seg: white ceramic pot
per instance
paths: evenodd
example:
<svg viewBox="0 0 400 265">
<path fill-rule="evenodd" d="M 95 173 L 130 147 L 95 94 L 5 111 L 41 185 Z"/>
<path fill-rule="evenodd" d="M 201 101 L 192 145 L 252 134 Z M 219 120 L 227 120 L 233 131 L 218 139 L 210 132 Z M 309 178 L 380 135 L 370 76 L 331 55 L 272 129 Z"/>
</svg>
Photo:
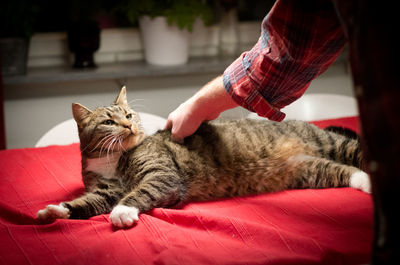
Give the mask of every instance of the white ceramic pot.
<svg viewBox="0 0 400 265">
<path fill-rule="evenodd" d="M 189 49 L 189 33 L 185 30 L 181 30 L 176 26 L 169 26 L 165 17 L 158 17 L 152 18 L 148 16 L 144 16 L 139 19 L 139 23 L 141 31 L 145 55 L 145 59 L 148 63 L 156 65 L 177 65 L 184 64 L 188 61 Z"/>
</svg>

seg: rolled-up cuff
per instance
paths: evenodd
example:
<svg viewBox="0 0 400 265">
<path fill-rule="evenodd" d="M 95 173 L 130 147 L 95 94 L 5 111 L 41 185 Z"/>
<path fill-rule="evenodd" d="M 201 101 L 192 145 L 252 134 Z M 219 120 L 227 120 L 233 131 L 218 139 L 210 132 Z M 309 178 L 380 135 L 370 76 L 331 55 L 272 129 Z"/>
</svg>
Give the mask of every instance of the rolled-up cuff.
<svg viewBox="0 0 400 265">
<path fill-rule="evenodd" d="M 264 98 L 256 88 L 254 88 L 253 82 L 249 77 L 244 74 L 242 75 L 236 71 L 236 75 L 232 75 L 235 73 L 235 70 L 240 70 L 241 67 L 235 67 L 240 59 L 239 57 L 234 63 L 225 70 L 223 77 L 223 81 L 224 87 L 226 91 L 237 104 L 249 110 L 250 111 L 255 112 L 260 116 L 265 117 L 271 120 L 277 121 L 281 121 L 285 118 L 285 114 L 279 110 L 280 109 L 273 106 Z M 240 90 L 239 87 L 239 83 L 240 85 Z M 237 78 L 239 75 L 239 79 Z"/>
</svg>

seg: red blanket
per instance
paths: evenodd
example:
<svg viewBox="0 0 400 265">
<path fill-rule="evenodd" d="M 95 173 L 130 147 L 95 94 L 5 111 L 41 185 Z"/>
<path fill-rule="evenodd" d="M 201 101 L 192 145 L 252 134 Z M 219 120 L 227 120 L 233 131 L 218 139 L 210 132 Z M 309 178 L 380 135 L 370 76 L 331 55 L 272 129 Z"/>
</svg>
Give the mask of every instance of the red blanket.
<svg viewBox="0 0 400 265">
<path fill-rule="evenodd" d="M 43 148 L 8 150 L 0 152 L 0 264 L 14 265 L 23 264 L 223 264 L 350 264 L 368 263 L 370 254 L 373 228 L 372 221 L 372 204 L 370 195 L 354 189 L 346 188 L 315 190 L 294 190 L 262 195 L 198 203 L 189 203 L 181 209 L 157 209 L 145 214 L 141 214 L 138 224 L 134 228 L 123 230 L 113 230 L 107 215 L 96 216 L 88 220 L 59 220 L 49 225 L 38 225 L 35 220 L 36 212 L 48 205 L 75 198 L 83 192 L 83 185 L 81 180 L 79 148 L 77 144 L 66 146 L 54 146 Z M 319 126 L 343 125 L 354 130 L 358 129 L 357 118 L 345 118 L 315 123 Z"/>
</svg>

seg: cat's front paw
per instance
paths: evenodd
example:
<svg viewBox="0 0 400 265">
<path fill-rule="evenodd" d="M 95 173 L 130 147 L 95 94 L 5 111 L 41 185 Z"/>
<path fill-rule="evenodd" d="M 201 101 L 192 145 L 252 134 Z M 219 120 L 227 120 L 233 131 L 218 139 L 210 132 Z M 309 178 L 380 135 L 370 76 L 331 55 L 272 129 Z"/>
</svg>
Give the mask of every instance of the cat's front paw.
<svg viewBox="0 0 400 265">
<path fill-rule="evenodd" d="M 139 211 L 140 210 L 135 207 L 131 207 L 123 205 L 117 205 L 112 211 L 109 217 L 113 225 L 119 228 L 125 228 L 130 227 L 136 223 L 139 219 L 138 217 Z"/>
<path fill-rule="evenodd" d="M 70 210 L 62 205 L 63 204 L 57 205 L 52 205 L 50 204 L 44 209 L 38 211 L 37 215 L 37 219 L 42 222 L 49 222 L 53 221 L 57 219 L 68 219 L 70 216 Z"/>
<path fill-rule="evenodd" d="M 371 193 L 371 185 L 370 180 L 368 174 L 362 171 L 358 171 L 354 173 L 353 173 L 350 178 L 350 184 L 349 186 L 353 188 L 359 189 L 367 193 Z"/>
</svg>

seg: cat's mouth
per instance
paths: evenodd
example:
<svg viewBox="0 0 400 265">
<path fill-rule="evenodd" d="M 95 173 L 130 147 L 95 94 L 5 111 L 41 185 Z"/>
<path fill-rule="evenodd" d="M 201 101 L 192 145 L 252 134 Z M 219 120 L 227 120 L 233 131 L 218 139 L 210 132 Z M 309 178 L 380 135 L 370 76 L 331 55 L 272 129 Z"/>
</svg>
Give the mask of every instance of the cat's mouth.
<svg viewBox="0 0 400 265">
<path fill-rule="evenodd" d="M 140 144 L 145 137 L 144 131 L 140 128 L 136 126 L 126 126 L 124 129 L 117 131 L 106 133 L 96 144 L 93 148 L 91 152 L 99 153 L 99 156 L 104 156 L 114 152 L 124 152 L 129 150 Z"/>
<path fill-rule="evenodd" d="M 121 145 L 125 150 L 129 150 L 136 146 L 137 145 L 143 140 L 145 135 L 144 134 L 142 131 L 137 128 L 131 128 L 130 130 L 125 133 L 125 135 L 124 140 L 123 140 Z"/>
</svg>

